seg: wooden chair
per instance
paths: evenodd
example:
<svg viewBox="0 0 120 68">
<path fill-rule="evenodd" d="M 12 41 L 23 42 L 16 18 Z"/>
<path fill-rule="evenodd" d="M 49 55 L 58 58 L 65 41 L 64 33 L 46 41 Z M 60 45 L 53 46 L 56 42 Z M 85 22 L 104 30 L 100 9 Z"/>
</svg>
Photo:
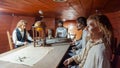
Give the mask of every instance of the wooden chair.
<svg viewBox="0 0 120 68">
<path fill-rule="evenodd" d="M 10 50 L 14 49 L 13 46 L 12 36 L 10 35 L 9 31 L 7 31 L 7 35 L 9 44 Z"/>
</svg>

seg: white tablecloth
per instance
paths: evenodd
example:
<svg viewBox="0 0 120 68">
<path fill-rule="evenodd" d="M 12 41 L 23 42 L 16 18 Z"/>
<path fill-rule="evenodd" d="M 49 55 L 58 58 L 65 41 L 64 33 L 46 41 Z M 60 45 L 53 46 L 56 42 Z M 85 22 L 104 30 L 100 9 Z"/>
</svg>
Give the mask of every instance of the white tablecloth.
<svg viewBox="0 0 120 68">
<path fill-rule="evenodd" d="M 39 60 L 40 62 L 40 58 L 41 59 L 46 55 L 53 49 L 55 48 L 51 47 L 35 47 L 31 45 L 27 47 L 20 50 L 7 55 L 0 58 L 0 61 L 5 61 L 15 63 L 22 64 L 30 66 L 32 66 L 38 62 Z"/>
</svg>

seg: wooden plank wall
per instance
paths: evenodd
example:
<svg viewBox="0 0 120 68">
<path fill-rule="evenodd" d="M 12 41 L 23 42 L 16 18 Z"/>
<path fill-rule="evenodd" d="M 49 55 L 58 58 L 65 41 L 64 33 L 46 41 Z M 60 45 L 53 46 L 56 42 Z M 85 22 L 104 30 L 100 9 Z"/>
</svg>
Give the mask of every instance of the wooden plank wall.
<svg viewBox="0 0 120 68">
<path fill-rule="evenodd" d="M 119 44 L 120 42 L 120 11 L 117 12 L 109 13 L 106 14 L 110 21 L 113 27 L 114 35 L 117 39 L 117 44 Z"/>
<path fill-rule="evenodd" d="M 114 35 L 117 39 L 117 46 L 120 45 L 120 11 L 117 12 L 109 13 L 106 14 L 110 20 L 111 23 L 113 27 L 114 33 Z M 118 54 L 116 57 L 115 67 L 113 68 L 120 68 L 120 56 Z"/>
<path fill-rule="evenodd" d="M 52 29 L 53 33 L 53 37 L 55 34 L 56 29 L 55 31 L 56 27 L 55 18 L 43 18 L 42 22 L 43 21 L 45 23 L 46 27 L 46 31 L 47 33 L 47 29 Z"/>
</svg>

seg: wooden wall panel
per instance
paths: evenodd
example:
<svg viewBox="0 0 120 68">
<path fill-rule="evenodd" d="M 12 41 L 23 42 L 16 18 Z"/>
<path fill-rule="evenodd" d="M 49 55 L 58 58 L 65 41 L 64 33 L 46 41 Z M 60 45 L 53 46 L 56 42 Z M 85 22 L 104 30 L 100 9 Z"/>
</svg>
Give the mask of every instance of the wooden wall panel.
<svg viewBox="0 0 120 68">
<path fill-rule="evenodd" d="M 120 11 L 112 13 L 108 13 L 106 14 L 110 20 L 111 23 L 113 27 L 114 33 L 114 35 L 117 39 L 117 45 L 120 44 Z M 120 68 L 120 63 L 119 62 L 120 58 L 119 55 L 117 59 L 116 57 L 117 61 L 116 63 L 115 61 L 116 65 L 115 63 L 116 67 L 114 68 Z"/>
<path fill-rule="evenodd" d="M 53 33 L 53 37 L 55 34 L 56 25 L 55 27 L 56 23 L 55 22 L 55 18 L 43 18 L 43 20 L 41 21 L 45 22 L 46 26 L 46 31 L 47 33 L 47 29 L 52 29 Z"/>
<path fill-rule="evenodd" d="M 17 23 L 20 19 L 24 19 L 28 21 L 27 30 L 30 30 L 31 26 L 35 20 L 35 18 L 33 17 L 17 16 L 5 15 L 0 15 L 0 53 L 1 53 L 5 52 L 9 50 L 9 45 L 8 47 L 9 43 L 8 45 L 7 33 L 6 32 L 7 30 L 11 32 L 10 33 L 11 35 L 14 28 L 15 28 Z"/>
<path fill-rule="evenodd" d="M 10 30 L 11 25 L 13 17 L 9 15 L 0 15 L 0 53 L 5 51 L 9 49 L 8 46 L 8 42 L 7 35 L 6 31 L 9 30 Z"/>
<path fill-rule="evenodd" d="M 106 14 L 110 20 L 111 23 L 113 27 L 114 32 L 114 36 L 117 38 L 117 42 L 119 45 L 120 41 L 120 10 L 119 12 L 109 13 Z"/>
<path fill-rule="evenodd" d="M 114 35 L 117 39 L 117 45 L 120 44 L 120 11 L 112 13 L 108 13 L 106 14 L 110 20 L 111 23 L 113 27 Z M 120 61 L 120 57 L 119 55 L 116 59 L 117 61 L 115 63 L 116 66 L 113 68 L 120 68 L 120 64 L 119 59 Z"/>
</svg>

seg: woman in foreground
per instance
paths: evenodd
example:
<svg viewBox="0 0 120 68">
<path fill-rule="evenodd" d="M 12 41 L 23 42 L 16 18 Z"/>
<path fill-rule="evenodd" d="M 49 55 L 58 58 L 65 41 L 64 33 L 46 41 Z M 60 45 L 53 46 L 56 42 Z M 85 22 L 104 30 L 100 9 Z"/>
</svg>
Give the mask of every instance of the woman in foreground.
<svg viewBox="0 0 120 68">
<path fill-rule="evenodd" d="M 88 34 L 90 38 L 90 39 L 87 43 L 85 48 L 81 51 L 81 53 L 65 60 L 64 63 L 64 65 L 69 67 L 70 68 L 110 68 L 111 51 L 111 47 L 110 49 L 111 43 L 112 31 L 110 23 L 108 19 L 105 15 L 91 15 L 87 20 L 87 27 L 89 34 Z M 73 62 L 77 63 L 75 64 L 77 65 L 71 65 L 71 66 L 69 65 Z"/>
</svg>

